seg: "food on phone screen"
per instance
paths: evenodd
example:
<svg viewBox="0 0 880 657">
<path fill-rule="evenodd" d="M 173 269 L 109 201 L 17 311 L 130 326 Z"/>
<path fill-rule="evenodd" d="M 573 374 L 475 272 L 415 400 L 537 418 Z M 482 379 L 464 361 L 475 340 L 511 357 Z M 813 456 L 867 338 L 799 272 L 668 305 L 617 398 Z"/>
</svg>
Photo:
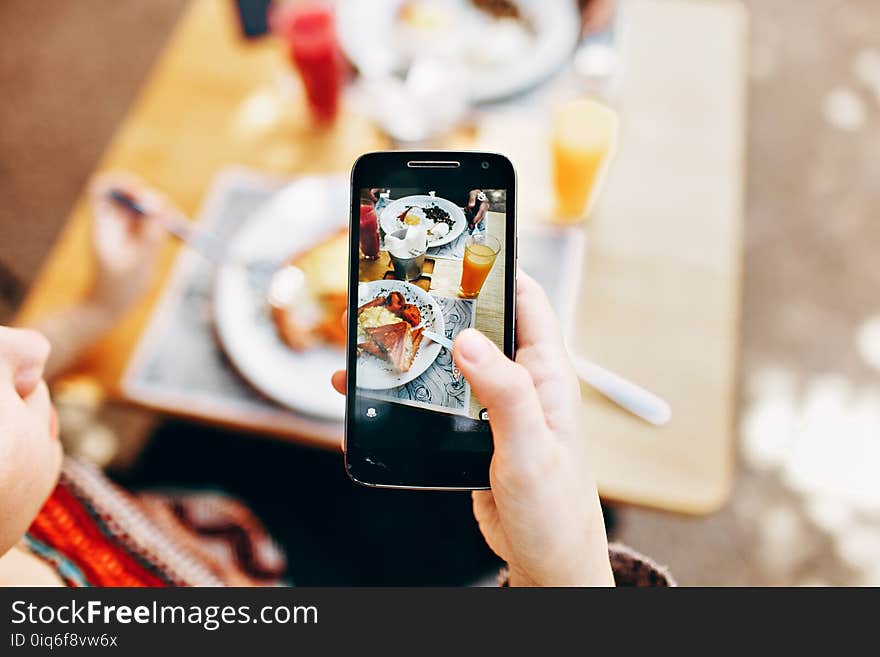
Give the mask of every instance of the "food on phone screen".
<svg viewBox="0 0 880 657">
<path fill-rule="evenodd" d="M 463 232 L 467 225 L 467 221 L 464 211 L 450 200 L 430 195 L 413 195 L 394 201 L 382 212 L 381 223 L 386 235 L 414 226 L 423 226 L 426 231 L 429 248 L 449 243 Z"/>
<path fill-rule="evenodd" d="M 421 313 L 416 305 L 408 303 L 399 291 L 392 291 L 386 296 L 378 296 L 358 308 L 358 354 L 365 353 L 384 361 L 400 372 L 407 372 L 412 365 L 422 340 Z"/>
</svg>

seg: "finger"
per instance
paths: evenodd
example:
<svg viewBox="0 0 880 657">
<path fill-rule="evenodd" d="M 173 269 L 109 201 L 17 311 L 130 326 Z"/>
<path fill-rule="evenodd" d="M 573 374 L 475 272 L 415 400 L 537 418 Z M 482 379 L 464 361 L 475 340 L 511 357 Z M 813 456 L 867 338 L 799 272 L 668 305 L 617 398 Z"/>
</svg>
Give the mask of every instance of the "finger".
<svg viewBox="0 0 880 657">
<path fill-rule="evenodd" d="M 166 234 L 166 227 L 164 219 L 171 216 L 173 212 L 166 204 L 161 211 L 155 214 L 146 215 L 138 222 L 130 226 L 135 229 L 134 233 L 139 241 L 152 249 L 159 245 L 162 241 Z"/>
<path fill-rule="evenodd" d="M 96 177 L 91 186 L 91 195 L 95 217 L 95 227 L 101 239 L 118 246 L 119 241 L 131 237 L 149 246 L 155 246 L 160 242 L 164 232 L 163 223 L 179 212 L 159 193 L 148 188 L 145 183 L 133 175 L 126 172 L 111 172 Z M 129 196 L 144 213 L 139 213 L 112 199 L 110 194 L 115 191 Z"/>
<path fill-rule="evenodd" d="M 51 349 L 49 342 L 41 333 L 32 330 L 0 327 L 0 376 L 4 385 L 8 383 L 20 397 L 24 398 L 31 394 L 42 380 L 44 368 Z"/>
<path fill-rule="evenodd" d="M 335 390 L 341 394 L 345 395 L 347 389 L 346 385 L 347 379 L 345 370 L 340 370 L 333 373 L 331 377 L 331 382 Z M 348 313 L 346 309 L 341 316 L 341 321 L 343 326 L 347 334 L 348 323 L 347 325 Z"/>
<path fill-rule="evenodd" d="M 560 349 L 564 348 L 562 333 L 556 313 L 552 307 L 546 294 L 543 289 L 536 281 L 519 268 L 517 272 L 516 287 L 516 340 L 518 349 L 538 344 L 549 343 Z"/>
<path fill-rule="evenodd" d="M 133 174 L 125 171 L 114 171 L 99 174 L 93 178 L 89 188 L 90 197 L 95 202 L 107 200 L 110 192 L 116 190 L 132 196 L 137 196 L 145 187 L 143 181 Z"/>
<path fill-rule="evenodd" d="M 52 410 L 51 400 L 47 385 L 44 380 L 40 380 L 31 393 L 23 399 L 26 405 L 36 417 L 45 418 L 48 427 Z"/>
<path fill-rule="evenodd" d="M 340 370 L 334 372 L 331 377 L 331 382 L 335 390 L 341 394 L 345 395 L 346 391 L 347 379 L 345 370 Z"/>
<path fill-rule="evenodd" d="M 479 194 L 481 190 L 477 189 L 470 191 L 468 197 L 467 208 L 473 208 L 475 204 L 477 195 Z"/>
<path fill-rule="evenodd" d="M 91 199 L 96 207 L 113 209 L 114 214 L 141 219 L 145 216 L 170 217 L 181 213 L 166 197 L 154 189 L 150 188 L 144 181 L 128 172 L 112 172 L 99 175 L 94 180 L 90 188 Z M 112 200 L 111 195 L 114 191 L 119 192 L 131 198 L 143 213 L 138 213 L 122 204 Z"/>
<path fill-rule="evenodd" d="M 497 452 L 515 452 L 529 446 L 528 441 L 546 430 L 543 414 L 531 376 L 524 367 L 510 360 L 486 337 L 476 329 L 466 329 L 456 337 L 453 352 L 456 363 L 478 398 L 488 411 Z"/>
<path fill-rule="evenodd" d="M 474 217 L 473 221 L 474 225 L 478 225 L 483 219 L 485 215 L 488 208 L 488 203 L 482 203 L 478 211 Z"/>
<path fill-rule="evenodd" d="M 474 490 L 472 493 L 472 511 L 484 536 L 490 536 L 495 534 L 497 528 L 493 526 L 497 521 L 497 507 L 492 490 Z M 501 545 L 490 546 L 494 551 Z"/>
<path fill-rule="evenodd" d="M 544 291 L 534 280 L 520 270 L 517 277 L 516 328 L 517 347 L 516 360 L 528 369 L 534 382 L 544 413 L 545 420 L 550 428 L 564 427 L 575 421 L 573 415 L 579 407 L 580 390 L 556 316 Z"/>
<path fill-rule="evenodd" d="M 612 0 L 588 0 L 583 8 L 581 12 L 581 24 L 582 22 L 581 36 L 584 37 L 600 31 L 608 25 L 614 15 L 615 9 L 615 2 Z"/>
</svg>

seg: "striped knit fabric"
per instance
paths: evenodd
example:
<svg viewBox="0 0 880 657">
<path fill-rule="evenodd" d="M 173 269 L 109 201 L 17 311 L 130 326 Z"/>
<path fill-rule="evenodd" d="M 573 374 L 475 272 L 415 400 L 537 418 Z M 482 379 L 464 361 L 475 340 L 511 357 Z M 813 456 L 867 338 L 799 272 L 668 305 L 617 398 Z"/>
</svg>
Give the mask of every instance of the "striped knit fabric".
<svg viewBox="0 0 880 657">
<path fill-rule="evenodd" d="M 241 504 L 221 495 L 192 495 L 168 496 L 151 493 L 142 497 L 132 496 L 110 482 L 93 467 L 67 458 L 58 484 L 33 523 L 24 541 L 33 553 L 53 566 L 69 586 L 168 586 L 279 585 L 285 569 L 284 556 L 258 522 Z"/>
<path fill-rule="evenodd" d="M 283 554 L 251 513 L 241 504 L 222 495 L 210 494 L 165 495 L 153 493 L 133 496 L 113 484 L 92 467 L 68 458 L 65 463 L 60 481 L 29 529 L 24 542 L 32 553 L 49 563 L 69 586 L 264 586 L 285 584 L 281 579 L 286 568 Z M 620 586 L 674 586 L 675 582 L 666 569 L 622 544 L 611 544 L 609 552 L 616 583 Z M 505 568 L 499 575 L 499 585 L 507 586 L 507 572 Z"/>
</svg>

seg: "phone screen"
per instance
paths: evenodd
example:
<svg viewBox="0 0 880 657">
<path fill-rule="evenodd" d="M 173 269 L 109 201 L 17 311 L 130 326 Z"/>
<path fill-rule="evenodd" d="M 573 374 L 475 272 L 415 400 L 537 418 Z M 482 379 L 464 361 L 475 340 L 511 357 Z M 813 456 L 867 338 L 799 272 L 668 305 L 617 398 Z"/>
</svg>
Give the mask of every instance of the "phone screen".
<svg viewBox="0 0 880 657">
<path fill-rule="evenodd" d="M 451 345 L 460 332 L 471 327 L 480 330 L 502 350 L 509 352 L 512 344 L 512 287 L 514 260 L 511 251 L 513 178 L 501 186 L 485 172 L 483 161 L 468 168 L 473 173 L 426 169 L 390 185 L 382 178 L 356 181 L 351 241 L 353 289 L 349 301 L 349 392 L 355 396 L 349 403 L 348 448 L 360 447 L 362 459 L 395 472 L 373 472 L 384 480 L 370 483 L 433 487 L 484 487 L 492 444 L 487 411 L 456 366 Z"/>
</svg>

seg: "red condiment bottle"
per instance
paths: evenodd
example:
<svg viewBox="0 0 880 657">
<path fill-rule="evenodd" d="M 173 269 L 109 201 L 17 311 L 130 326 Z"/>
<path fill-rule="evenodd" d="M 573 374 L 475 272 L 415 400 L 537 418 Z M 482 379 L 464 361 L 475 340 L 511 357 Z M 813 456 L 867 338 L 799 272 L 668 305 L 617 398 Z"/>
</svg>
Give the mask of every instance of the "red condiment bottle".
<svg viewBox="0 0 880 657">
<path fill-rule="evenodd" d="M 331 8 L 322 2 L 298 2 L 282 5 L 272 13 L 273 28 L 285 41 L 291 61 L 301 76 L 309 107 L 317 124 L 330 124 L 337 115 L 343 80 L 344 64 L 336 33 L 334 16 Z"/>
<path fill-rule="evenodd" d="M 365 259 L 370 260 L 374 260 L 378 258 L 379 254 L 379 232 L 377 215 L 373 204 L 363 203 L 360 206 L 360 226 L 359 239 L 362 252 Z"/>
</svg>

